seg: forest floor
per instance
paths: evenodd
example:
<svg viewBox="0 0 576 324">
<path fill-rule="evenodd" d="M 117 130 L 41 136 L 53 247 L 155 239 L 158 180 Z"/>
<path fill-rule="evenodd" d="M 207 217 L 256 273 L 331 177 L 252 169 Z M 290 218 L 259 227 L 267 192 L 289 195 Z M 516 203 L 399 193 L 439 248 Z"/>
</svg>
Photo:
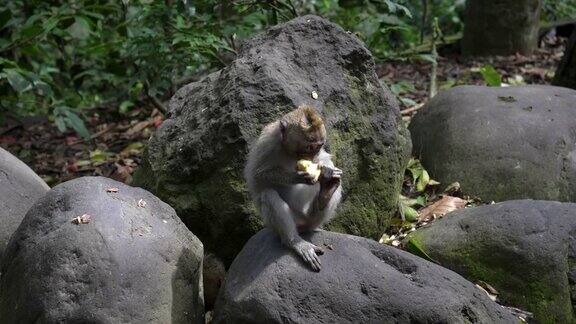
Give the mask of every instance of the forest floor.
<svg viewBox="0 0 576 324">
<path fill-rule="evenodd" d="M 85 111 L 86 123 L 92 135 L 90 140 L 86 141 L 74 133 L 61 133 L 48 118 L 37 117 L 20 119 L 8 118 L 0 126 L 0 145 L 24 161 L 51 186 L 77 177 L 89 175 L 99 175 L 112 178 L 123 182 L 129 182 L 133 171 L 139 165 L 145 144 L 152 133 L 163 122 L 164 116 L 150 104 L 143 103 L 126 114 L 119 114 L 117 107 L 107 107 Z M 556 68 L 563 54 L 565 39 L 557 38 L 543 40 L 540 48 L 531 56 L 513 56 L 470 60 L 455 54 L 446 54 L 439 58 L 437 80 L 440 89 L 463 84 L 484 85 L 484 80 L 478 69 L 487 65 L 493 66 L 501 75 L 503 82 L 510 84 L 550 84 Z M 428 100 L 431 64 L 422 60 L 409 60 L 405 61 L 382 62 L 377 65 L 378 76 L 402 99 L 403 116 L 406 121 Z"/>
</svg>

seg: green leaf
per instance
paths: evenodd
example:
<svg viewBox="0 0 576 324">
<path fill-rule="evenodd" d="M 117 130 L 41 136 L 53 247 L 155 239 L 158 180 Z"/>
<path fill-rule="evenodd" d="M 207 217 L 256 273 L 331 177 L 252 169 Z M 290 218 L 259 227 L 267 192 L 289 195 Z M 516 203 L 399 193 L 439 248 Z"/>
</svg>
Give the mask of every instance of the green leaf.
<svg viewBox="0 0 576 324">
<path fill-rule="evenodd" d="M 417 191 L 424 191 L 430 180 L 430 177 L 427 171 L 422 169 L 421 175 L 418 179 L 416 186 Z"/>
<path fill-rule="evenodd" d="M 500 87 L 502 83 L 502 78 L 500 74 L 495 70 L 495 68 L 489 65 L 487 65 L 481 68 L 480 67 L 480 72 L 482 75 L 486 84 L 489 86 L 498 87 Z"/>
<path fill-rule="evenodd" d="M 418 196 L 416 200 L 417 200 L 417 204 L 421 206 L 425 206 L 427 202 L 427 197 L 424 195 L 420 195 L 422 196 Z"/>
<path fill-rule="evenodd" d="M 119 112 L 122 114 L 123 114 L 127 113 L 130 109 L 130 108 L 134 106 L 134 103 L 130 101 L 124 101 L 120 104 L 119 108 Z"/>
<path fill-rule="evenodd" d="M 430 257 L 424 250 L 418 241 L 412 238 L 409 238 L 406 247 L 408 251 L 427 260 L 431 262 L 438 263 Z"/>
<path fill-rule="evenodd" d="M 407 206 L 411 207 L 418 204 L 418 200 L 416 199 L 409 198 L 405 196 L 401 195 L 400 195 L 399 199 L 403 206 Z"/>
<path fill-rule="evenodd" d="M 59 131 L 63 133 L 64 131 L 65 133 L 67 126 L 66 128 L 66 123 L 63 116 L 59 115 L 57 115 L 53 118 L 55 118 L 55 123 Z"/>
<path fill-rule="evenodd" d="M 405 106 L 410 107 L 415 106 L 417 104 L 413 99 L 402 97 L 400 97 L 400 100 Z"/>
<path fill-rule="evenodd" d="M 44 30 L 41 25 L 31 25 L 29 26 L 24 28 L 20 33 L 23 37 L 23 38 L 27 38 L 26 39 L 35 37 L 41 34 Z"/>
<path fill-rule="evenodd" d="M 430 181 L 428 183 L 429 187 L 430 186 L 440 185 L 441 183 L 433 179 L 430 179 Z"/>
<path fill-rule="evenodd" d="M 69 33 L 73 38 L 80 39 L 86 39 L 91 36 L 90 35 L 91 31 L 90 23 L 86 18 L 79 16 L 81 17 L 75 17 L 75 22 L 67 29 Z"/>
<path fill-rule="evenodd" d="M 44 23 L 44 31 L 47 32 L 48 32 L 55 28 L 58 24 L 60 20 L 59 17 L 55 16 L 51 17 L 47 20 Z"/>
<path fill-rule="evenodd" d="M 436 63 L 437 61 L 434 57 L 433 55 L 427 54 L 419 54 L 414 56 L 417 59 L 428 62 L 432 63 Z"/>
<path fill-rule="evenodd" d="M 85 139 L 90 139 L 90 134 L 84 123 L 80 117 L 76 114 L 68 109 L 64 110 L 66 124 L 69 126 L 81 136 Z"/>
<path fill-rule="evenodd" d="M 98 150 L 91 151 L 90 154 L 90 159 L 91 161 L 96 163 L 101 162 L 105 162 L 107 158 L 107 154 L 106 153 L 102 151 L 97 149 Z"/>
<path fill-rule="evenodd" d="M 10 9 L 6 9 L 0 12 L 0 30 L 3 29 L 10 20 L 12 17 L 12 13 Z"/>
<path fill-rule="evenodd" d="M 49 84 L 46 83 L 40 80 L 37 80 L 33 82 L 35 89 L 37 89 L 40 96 L 49 96 L 53 95 L 53 93 L 52 89 Z"/>
<path fill-rule="evenodd" d="M 412 174 L 413 182 L 417 182 L 418 180 L 422 175 L 423 168 L 412 168 L 412 169 L 408 169 L 410 170 Z"/>
<path fill-rule="evenodd" d="M 134 142 L 136 143 L 132 143 L 125 147 L 124 150 L 141 150 L 143 149 L 145 145 L 141 142 Z"/>
<path fill-rule="evenodd" d="M 15 69 L 5 69 L 6 77 L 9 83 L 16 92 L 21 93 L 28 90 L 32 88 L 32 83 L 28 80 L 21 74 Z"/>
<path fill-rule="evenodd" d="M 404 205 L 403 208 L 404 219 L 409 222 L 415 222 L 417 221 L 419 216 L 417 211 L 414 208 L 407 206 Z"/>
</svg>

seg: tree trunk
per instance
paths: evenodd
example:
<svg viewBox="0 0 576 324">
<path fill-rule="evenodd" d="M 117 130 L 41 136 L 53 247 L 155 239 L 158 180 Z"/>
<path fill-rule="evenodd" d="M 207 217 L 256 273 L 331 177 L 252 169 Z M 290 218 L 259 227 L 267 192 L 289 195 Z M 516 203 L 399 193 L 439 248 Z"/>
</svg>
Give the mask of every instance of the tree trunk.
<svg viewBox="0 0 576 324">
<path fill-rule="evenodd" d="M 567 44 L 564 56 L 561 62 L 558 67 L 553 84 L 560 86 L 576 89 L 576 30 L 574 30 Z"/>
<path fill-rule="evenodd" d="M 512 55 L 517 53 L 525 55 L 531 54 L 537 46 L 541 4 L 541 0 L 468 0 L 466 5 L 465 26 L 463 44 L 463 54 L 473 56 Z"/>
</svg>

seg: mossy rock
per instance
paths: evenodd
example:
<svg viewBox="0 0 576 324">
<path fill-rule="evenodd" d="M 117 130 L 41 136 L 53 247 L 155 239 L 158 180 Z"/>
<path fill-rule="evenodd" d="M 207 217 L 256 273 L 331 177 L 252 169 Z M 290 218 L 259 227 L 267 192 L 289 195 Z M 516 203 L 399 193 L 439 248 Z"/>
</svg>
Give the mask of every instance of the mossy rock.
<svg viewBox="0 0 576 324">
<path fill-rule="evenodd" d="M 496 289 L 503 304 L 517 307 L 532 312 L 539 323 L 576 323 L 573 301 L 576 297 L 576 204 L 547 201 L 517 200 L 461 210 L 449 214 L 431 224 L 412 233 L 407 239 L 414 253 L 420 255 L 424 253 L 442 265 L 459 273 L 473 282 L 484 281 Z"/>
<path fill-rule="evenodd" d="M 335 155 L 335 163 L 346 172 L 343 181 L 345 196 L 338 215 L 330 227 L 339 231 L 375 238 L 379 236 L 395 212 L 404 170 L 411 147 L 409 135 L 401 120 L 398 103 L 389 90 L 379 83 L 371 54 L 357 38 L 336 25 L 316 16 L 304 16 L 273 28 L 243 44 L 236 59 L 229 66 L 179 90 L 171 100 L 169 117 L 150 140 L 143 166 L 136 174 L 134 184 L 147 188 L 172 206 L 190 229 L 202 240 L 208 250 L 220 256 L 229 264 L 247 240 L 261 228 L 262 223 L 249 199 L 242 173 L 249 145 L 257 138 L 263 126 L 299 105 L 306 104 L 316 107 L 325 119 L 329 135 L 329 151 Z M 318 96 L 312 97 L 313 90 Z"/>
</svg>

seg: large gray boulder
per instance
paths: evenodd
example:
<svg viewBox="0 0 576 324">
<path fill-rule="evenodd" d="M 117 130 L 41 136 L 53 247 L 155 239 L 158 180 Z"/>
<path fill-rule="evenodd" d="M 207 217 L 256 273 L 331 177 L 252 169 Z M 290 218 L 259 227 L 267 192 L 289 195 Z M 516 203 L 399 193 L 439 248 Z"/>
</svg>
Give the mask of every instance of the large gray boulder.
<svg viewBox="0 0 576 324">
<path fill-rule="evenodd" d="M 368 239 L 325 231 L 309 234 L 306 239 L 325 249 L 325 254 L 320 257 L 323 266 L 321 272 L 314 272 L 293 253 L 281 245 L 278 237 L 266 229 L 253 236 L 232 264 L 217 301 L 214 316 L 214 323 L 517 323 L 518 319 L 509 314 L 504 308 L 490 300 L 486 294 L 455 273 L 403 251 Z"/>
<path fill-rule="evenodd" d="M 203 301 L 201 284 L 202 244 L 182 223 L 172 208 L 145 190 L 130 187 L 106 178 L 85 177 L 60 184 L 52 189 L 31 208 L 12 238 L 6 251 L 0 282 L 0 323 L 203 323 Z M 74 224 L 72 220 L 85 214 L 92 216 L 87 224 Z"/>
<path fill-rule="evenodd" d="M 546 86 L 528 86 L 499 88 L 476 86 L 461 86 L 441 93 L 431 100 L 414 118 L 410 125 L 414 146 L 414 155 L 420 158 L 432 177 L 446 185 L 458 181 L 466 193 L 478 196 L 485 200 L 500 201 L 523 198 L 565 201 L 576 201 L 576 91 L 565 88 Z"/>
<path fill-rule="evenodd" d="M 371 54 L 357 38 L 336 25 L 315 16 L 304 16 L 275 27 L 243 44 L 236 59 L 227 67 L 179 90 L 172 99 L 168 118 L 150 140 L 143 167 L 136 173 L 134 184 L 145 187 L 174 207 L 187 226 L 202 240 L 206 248 L 230 263 L 246 241 L 261 228 L 261 223 L 249 199 L 242 173 L 249 145 L 257 138 L 263 126 L 303 103 L 319 108 L 327 123 L 330 150 L 335 156 L 335 163 L 346 172 L 343 180 L 345 199 L 331 228 L 362 236 L 379 237 L 397 208 L 397 201 L 404 170 L 411 147 L 408 133 L 402 123 L 397 102 L 389 90 L 379 84 Z"/>
<path fill-rule="evenodd" d="M 408 246 L 417 247 L 416 253 L 424 252 L 442 265 L 459 273 L 473 282 L 481 280 L 491 285 L 500 293 L 499 297 L 505 304 L 518 306 L 533 313 L 538 323 L 576 323 L 574 304 L 576 297 L 576 204 L 546 201 L 518 200 L 456 211 L 445 216 L 428 227 L 422 228 L 410 235 Z"/>
<path fill-rule="evenodd" d="M 24 163 L 5 150 L 0 147 L 0 268 L 2 264 L 2 257 L 11 236 L 22 220 L 28 210 L 38 198 L 44 195 L 49 189 L 48 185 Z"/>
</svg>

